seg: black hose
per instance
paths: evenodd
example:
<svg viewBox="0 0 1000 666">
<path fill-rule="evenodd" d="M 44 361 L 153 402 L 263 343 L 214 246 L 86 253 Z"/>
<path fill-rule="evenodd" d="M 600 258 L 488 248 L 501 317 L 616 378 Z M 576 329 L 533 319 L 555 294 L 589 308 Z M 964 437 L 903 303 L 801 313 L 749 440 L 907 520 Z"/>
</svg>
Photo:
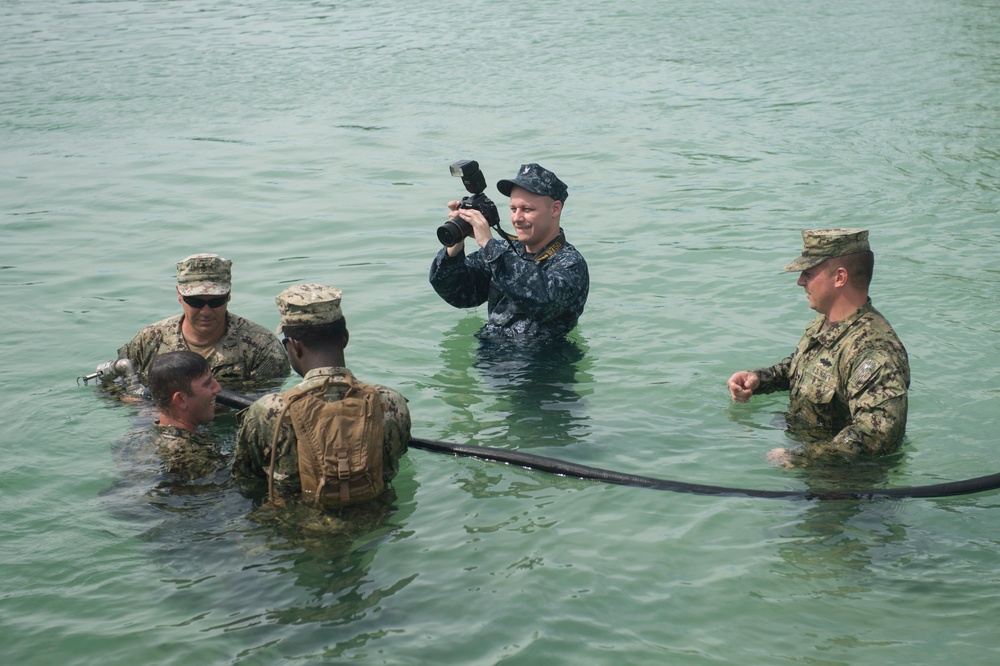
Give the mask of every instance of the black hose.
<svg viewBox="0 0 1000 666">
<path fill-rule="evenodd" d="M 908 498 L 930 498 L 972 494 L 1000 488 L 1000 473 L 958 481 L 912 487 L 834 490 L 826 491 L 792 490 L 764 490 L 697 484 L 630 474 L 581 465 L 539 455 L 488 447 L 455 444 L 441 441 L 411 438 L 410 447 L 432 452 L 459 455 L 515 465 L 552 474 L 622 485 L 693 494 L 721 496 L 813 500 Z M 242 409 L 253 403 L 253 398 L 224 389 L 216 397 L 217 402 Z"/>
<path fill-rule="evenodd" d="M 971 494 L 1000 488 L 1000 473 L 959 481 L 913 487 L 834 490 L 826 491 L 791 490 L 764 490 L 697 484 L 630 474 L 586 466 L 537 455 L 494 448 L 454 444 L 446 442 L 413 438 L 409 444 L 414 448 L 440 453 L 447 453 L 512 464 L 553 474 L 622 485 L 693 494 L 776 499 L 831 500 L 840 499 L 925 498 Z"/>
<path fill-rule="evenodd" d="M 256 400 L 248 396 L 223 388 L 216 396 L 216 402 L 221 404 L 239 409 L 243 409 L 248 407 Z"/>
</svg>

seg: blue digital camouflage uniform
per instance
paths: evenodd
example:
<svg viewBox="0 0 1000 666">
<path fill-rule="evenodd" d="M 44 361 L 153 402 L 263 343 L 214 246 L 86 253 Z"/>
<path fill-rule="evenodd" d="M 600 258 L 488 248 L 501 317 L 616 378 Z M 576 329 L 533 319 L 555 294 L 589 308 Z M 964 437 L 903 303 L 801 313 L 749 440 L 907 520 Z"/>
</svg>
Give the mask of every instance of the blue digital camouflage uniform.
<svg viewBox="0 0 1000 666">
<path fill-rule="evenodd" d="M 869 302 L 852 315 L 823 329 L 826 317 L 821 315 L 809 323 L 794 353 L 776 365 L 754 371 L 761 381 L 756 394 L 790 390 L 789 425 L 793 433 L 799 424 L 806 430 L 819 429 L 827 433 L 826 438 L 806 442 L 803 450 L 791 450 L 793 456 L 804 461 L 827 457 L 853 458 L 858 456 L 888 453 L 898 449 L 905 433 L 910 375 L 907 353 L 891 325 Z"/>
<path fill-rule="evenodd" d="M 232 313 L 227 313 L 226 332 L 207 359 L 212 372 L 220 383 L 229 388 L 240 386 L 244 383 L 286 378 L 290 373 L 288 358 L 280 341 L 272 332 L 257 324 Z M 118 358 L 128 358 L 145 384 L 146 373 L 155 358 L 160 354 L 172 351 L 189 350 L 181 329 L 183 315 L 177 315 L 143 328 L 133 339 L 118 350 Z"/>
<path fill-rule="evenodd" d="M 430 272 L 430 283 L 438 294 L 450 305 L 460 308 L 475 307 L 488 301 L 488 321 L 477 335 L 482 338 L 526 335 L 539 337 L 564 335 L 573 329 L 584 309 L 589 291 L 589 272 L 585 259 L 569 242 L 547 259 L 537 262 L 518 240 L 512 242 L 524 258 L 514 253 L 506 241 L 491 239 L 483 248 L 467 256 L 462 252 L 451 258 L 443 247 L 434 259 Z"/>
<path fill-rule="evenodd" d="M 268 394 L 257 400 L 241 415 L 232 474 L 241 479 L 267 479 L 271 458 L 271 447 L 278 418 L 286 405 L 282 394 Z M 383 465 L 383 479 L 387 485 L 398 473 L 400 459 L 409 448 L 411 421 L 406 399 L 394 389 L 374 384 L 382 399 L 384 430 Z M 297 440 L 290 418 L 286 417 L 281 424 L 275 473 L 276 485 L 282 494 L 298 494 L 301 490 L 298 467 Z M 324 367 L 310 370 L 297 387 L 307 389 L 320 387 L 328 376 L 344 382 L 346 376 L 354 377 L 347 368 Z M 340 400 L 344 395 L 345 387 L 332 385 L 323 398 L 328 401 Z"/>
</svg>

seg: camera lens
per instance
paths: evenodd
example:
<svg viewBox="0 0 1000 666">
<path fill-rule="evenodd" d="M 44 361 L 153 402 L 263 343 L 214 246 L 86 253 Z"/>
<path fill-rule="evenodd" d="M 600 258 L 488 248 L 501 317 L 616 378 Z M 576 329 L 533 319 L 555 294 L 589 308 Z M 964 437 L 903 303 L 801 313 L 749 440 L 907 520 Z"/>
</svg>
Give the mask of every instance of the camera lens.
<svg viewBox="0 0 1000 666">
<path fill-rule="evenodd" d="M 460 218 L 454 218 L 448 220 L 437 229 L 437 237 L 443 246 L 451 246 L 457 244 L 472 231 L 471 225 Z"/>
</svg>

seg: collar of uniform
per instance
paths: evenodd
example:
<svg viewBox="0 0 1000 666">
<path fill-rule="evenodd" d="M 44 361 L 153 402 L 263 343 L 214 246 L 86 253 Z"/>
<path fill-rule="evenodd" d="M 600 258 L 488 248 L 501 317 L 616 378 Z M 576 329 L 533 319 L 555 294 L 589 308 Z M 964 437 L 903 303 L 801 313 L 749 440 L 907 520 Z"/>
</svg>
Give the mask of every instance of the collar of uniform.
<svg viewBox="0 0 1000 666">
<path fill-rule="evenodd" d="M 861 317 L 872 310 L 872 304 L 870 299 L 863 306 L 847 317 L 833 324 L 824 330 L 823 326 L 826 320 L 826 316 L 820 316 L 814 319 L 809 325 L 807 331 L 808 335 L 823 346 L 829 348 Z"/>
<path fill-rule="evenodd" d="M 350 376 L 353 377 L 352 373 L 345 367 L 328 366 L 326 367 L 315 368 L 307 372 L 302 381 L 304 381 L 319 377 L 346 377 Z"/>
<path fill-rule="evenodd" d="M 222 337 L 216 343 L 216 345 L 224 345 L 233 332 L 234 315 L 227 311 L 226 316 L 225 328 Z M 174 330 L 177 340 L 182 341 L 187 344 L 186 338 L 184 336 L 182 328 L 185 314 L 176 315 L 177 321 Z"/>
<path fill-rule="evenodd" d="M 153 423 L 154 430 L 163 438 L 174 439 L 193 442 L 200 444 L 202 443 L 194 432 L 172 425 L 162 425 L 158 420 Z"/>
</svg>

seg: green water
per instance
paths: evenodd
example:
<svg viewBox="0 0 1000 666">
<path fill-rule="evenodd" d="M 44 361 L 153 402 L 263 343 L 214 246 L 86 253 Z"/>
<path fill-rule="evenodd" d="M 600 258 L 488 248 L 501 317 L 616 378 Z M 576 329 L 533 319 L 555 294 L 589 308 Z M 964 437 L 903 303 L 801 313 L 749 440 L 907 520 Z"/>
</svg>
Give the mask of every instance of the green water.
<svg viewBox="0 0 1000 666">
<path fill-rule="evenodd" d="M 708 484 L 797 490 L 815 483 L 920 485 L 999 472 L 1000 260 L 1000 3 L 995 0 L 573 2 L 383 2 L 2 0 L 0 6 L 0 187 L 3 409 L 0 419 L 0 645 L 9 664 L 261 664 L 288 663 L 480 664 L 994 664 L 1000 656 L 1000 494 L 887 502 L 801 502 L 692 496 L 593 483 L 411 449 L 395 484 L 393 508 L 332 534 L 253 521 L 252 503 L 226 484 L 158 489 L 115 454 L 118 441 L 149 417 L 75 383 L 144 325 L 176 313 L 174 262 L 193 252 L 217 252 L 235 261 L 232 311 L 270 327 L 278 323 L 273 296 L 290 283 L 321 282 L 343 288 L 352 335 L 347 364 L 364 380 L 392 385 L 409 398 L 415 436 L 520 450 L 627 472 Z M 913 377 L 907 442 L 890 467 L 835 479 L 769 467 L 764 453 L 786 440 L 777 423 L 784 395 L 732 406 L 724 382 L 734 370 L 775 362 L 790 352 L 812 314 L 800 289 L 779 269 L 798 253 L 801 228 L 869 227 L 877 261 L 872 297 L 909 349 Z M 447 201 L 463 193 L 447 166 L 477 158 L 491 185 L 527 162 L 541 162 L 570 185 L 563 226 L 591 265 L 592 295 L 572 342 L 580 355 L 550 372 L 525 372 L 514 359 L 483 357 L 473 337 L 486 312 L 452 310 L 425 281 Z M 210 428 L 231 447 L 235 420 L 227 413 Z"/>
</svg>

